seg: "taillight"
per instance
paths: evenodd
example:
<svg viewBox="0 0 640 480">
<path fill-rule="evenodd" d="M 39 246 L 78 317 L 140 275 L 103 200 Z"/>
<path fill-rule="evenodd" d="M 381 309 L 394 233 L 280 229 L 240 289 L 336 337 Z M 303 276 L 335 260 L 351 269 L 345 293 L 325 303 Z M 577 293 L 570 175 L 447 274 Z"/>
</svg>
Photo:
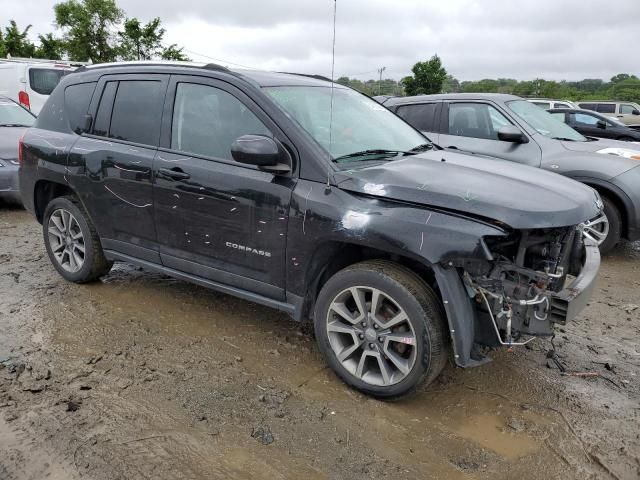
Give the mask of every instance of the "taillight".
<svg viewBox="0 0 640 480">
<path fill-rule="evenodd" d="M 20 137 L 18 145 L 18 161 L 20 165 L 22 165 L 24 161 L 24 134 Z"/>
<path fill-rule="evenodd" d="M 25 108 L 30 109 L 30 101 L 28 93 L 24 91 L 20 91 L 18 94 L 18 99 L 20 104 L 25 107 Z"/>
</svg>

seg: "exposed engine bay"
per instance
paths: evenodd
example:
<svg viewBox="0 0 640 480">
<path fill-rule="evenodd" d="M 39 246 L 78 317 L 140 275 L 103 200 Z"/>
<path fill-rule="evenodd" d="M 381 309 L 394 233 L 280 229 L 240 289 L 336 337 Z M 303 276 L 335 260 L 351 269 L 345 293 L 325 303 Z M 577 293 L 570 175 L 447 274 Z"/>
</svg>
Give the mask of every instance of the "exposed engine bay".
<svg viewBox="0 0 640 480">
<path fill-rule="evenodd" d="M 565 289 L 570 287 L 582 270 L 585 254 L 585 245 L 580 227 L 557 228 L 515 231 L 506 237 L 485 237 L 483 247 L 487 262 L 464 266 L 463 280 L 470 296 L 475 299 L 481 331 L 485 331 L 481 337 L 487 345 L 522 345 L 537 336 L 552 336 L 554 323 L 565 324 L 568 316 L 570 299 Z"/>
</svg>

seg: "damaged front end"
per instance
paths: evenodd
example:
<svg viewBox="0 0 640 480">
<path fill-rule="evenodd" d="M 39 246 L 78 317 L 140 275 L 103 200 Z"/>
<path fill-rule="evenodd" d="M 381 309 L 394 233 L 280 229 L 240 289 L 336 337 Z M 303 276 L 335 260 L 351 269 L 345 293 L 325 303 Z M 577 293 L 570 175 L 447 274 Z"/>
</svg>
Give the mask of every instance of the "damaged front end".
<svg viewBox="0 0 640 480">
<path fill-rule="evenodd" d="M 450 324 L 456 360 L 459 366 L 472 366 L 483 360 L 476 347 L 480 345 L 491 346 L 509 346 L 524 345 L 534 338 L 553 336 L 554 324 L 563 324 L 572 319 L 583 309 L 591 295 L 600 262 L 599 250 L 595 243 L 585 237 L 580 226 L 524 230 L 515 230 L 504 236 L 486 237 L 481 240 L 481 250 L 484 258 L 452 260 L 435 271 L 438 278 L 447 283 L 442 291 Z M 470 303 L 470 312 L 451 303 L 444 296 L 455 295 L 453 270 L 455 270 Z M 471 314 L 472 324 L 459 316 Z"/>
</svg>

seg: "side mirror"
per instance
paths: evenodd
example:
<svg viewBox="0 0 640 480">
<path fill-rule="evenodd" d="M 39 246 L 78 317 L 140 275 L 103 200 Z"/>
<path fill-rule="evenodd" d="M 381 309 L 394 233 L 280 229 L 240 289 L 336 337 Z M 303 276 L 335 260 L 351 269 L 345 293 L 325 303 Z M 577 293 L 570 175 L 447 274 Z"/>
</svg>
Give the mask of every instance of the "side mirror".
<svg viewBox="0 0 640 480">
<path fill-rule="evenodd" d="M 632 115 L 640 115 L 640 111 L 636 109 L 632 110 Z"/>
<path fill-rule="evenodd" d="M 257 166 L 262 169 L 269 171 L 282 172 L 286 172 L 291 169 L 287 163 L 286 154 L 272 138 L 260 135 L 243 135 L 235 140 L 231 146 L 231 153 L 234 160 L 240 163 L 248 164 Z"/>
<path fill-rule="evenodd" d="M 602 120 L 598 120 L 596 124 L 597 128 L 602 129 L 606 129 L 607 127 L 607 126 L 606 122 Z"/>
<path fill-rule="evenodd" d="M 524 133 L 517 127 L 512 125 L 505 125 L 498 130 L 498 139 L 502 141 L 514 143 L 527 143 L 528 139 Z"/>
</svg>

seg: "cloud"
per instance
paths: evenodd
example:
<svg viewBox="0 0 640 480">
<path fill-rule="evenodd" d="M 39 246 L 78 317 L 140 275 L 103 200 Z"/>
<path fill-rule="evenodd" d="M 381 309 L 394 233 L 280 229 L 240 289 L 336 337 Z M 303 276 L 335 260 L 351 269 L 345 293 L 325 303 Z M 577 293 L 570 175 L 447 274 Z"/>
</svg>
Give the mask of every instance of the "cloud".
<svg viewBox="0 0 640 480">
<path fill-rule="evenodd" d="M 554 79 L 608 78 L 619 72 L 640 73 L 637 61 L 630 53 L 636 42 L 640 0 L 616 0 L 595 11 L 592 2 L 581 0 L 448 0 L 444 2 L 432 0 L 338 0 L 336 47 L 336 75 L 350 75 L 365 79 L 374 77 L 376 69 L 386 65 L 385 77 L 398 78 L 408 74 L 413 63 L 439 53 L 448 71 L 462 80 L 502 77 L 529 79 L 540 77 Z M 160 16 L 167 30 L 166 41 L 184 46 L 193 60 L 238 64 L 259 68 L 329 75 L 331 70 L 333 0 L 180 0 L 120 0 L 119 5 L 130 15 L 146 20 Z M 34 23 L 34 33 L 48 32 L 53 18 L 52 3 L 42 0 L 9 1 L 8 18 L 14 18 L 21 24 Z"/>
</svg>

